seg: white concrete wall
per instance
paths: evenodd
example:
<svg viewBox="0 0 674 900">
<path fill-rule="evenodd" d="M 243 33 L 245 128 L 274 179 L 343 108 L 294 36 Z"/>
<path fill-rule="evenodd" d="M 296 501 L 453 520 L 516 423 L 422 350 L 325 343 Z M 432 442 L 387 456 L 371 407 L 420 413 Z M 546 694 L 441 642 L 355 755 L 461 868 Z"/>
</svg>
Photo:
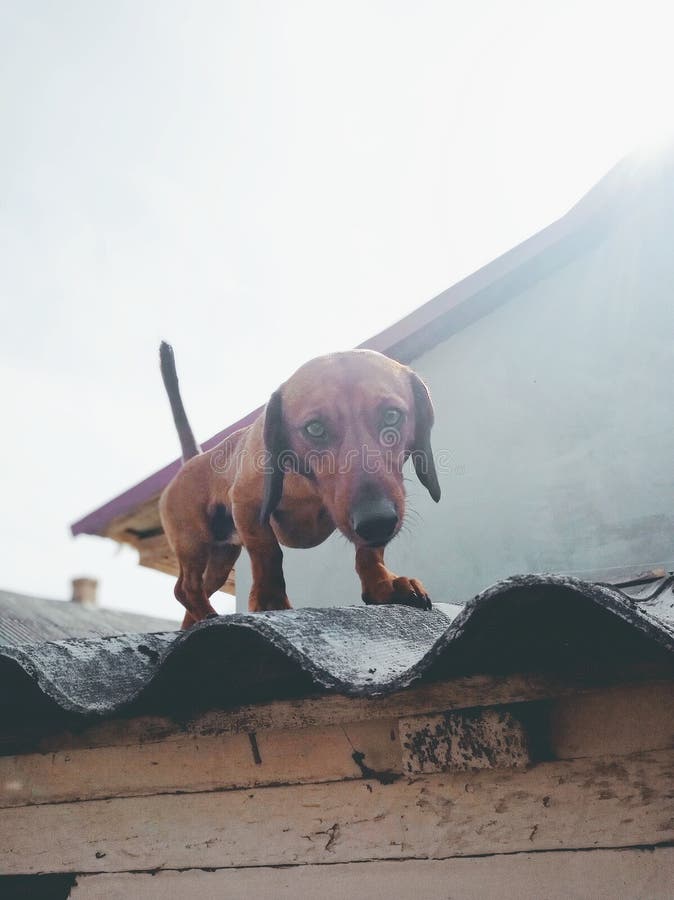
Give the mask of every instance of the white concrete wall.
<svg viewBox="0 0 674 900">
<path fill-rule="evenodd" d="M 409 472 L 409 511 L 406 530 L 387 550 L 387 560 L 397 573 L 421 577 L 437 602 L 464 601 L 494 581 L 515 573 L 549 571 L 582 574 L 613 567 L 665 565 L 674 569 L 674 429 L 671 416 L 674 384 L 674 190 L 654 191 L 619 222 L 601 244 L 417 359 L 413 365 L 431 387 L 437 413 L 433 443 L 444 497 L 436 507 Z M 359 584 L 353 570 L 353 548 L 338 534 L 314 550 L 285 551 L 285 569 L 291 603 L 298 606 L 348 605 L 361 602 Z M 237 564 L 238 609 L 245 609 L 250 580 L 248 560 Z"/>
</svg>

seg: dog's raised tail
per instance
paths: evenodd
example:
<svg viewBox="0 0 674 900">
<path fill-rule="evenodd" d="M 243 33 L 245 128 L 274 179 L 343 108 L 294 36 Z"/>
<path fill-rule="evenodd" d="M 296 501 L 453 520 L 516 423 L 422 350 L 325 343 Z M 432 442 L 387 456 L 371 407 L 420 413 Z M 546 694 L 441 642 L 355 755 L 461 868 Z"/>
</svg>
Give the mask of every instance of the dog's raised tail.
<svg viewBox="0 0 674 900">
<path fill-rule="evenodd" d="M 183 462 L 200 454 L 201 450 L 195 439 L 185 411 L 180 393 L 179 382 L 176 369 L 173 349 L 171 345 L 163 340 L 160 345 L 160 367 L 163 381 L 169 400 L 173 417 L 180 441 Z"/>
</svg>

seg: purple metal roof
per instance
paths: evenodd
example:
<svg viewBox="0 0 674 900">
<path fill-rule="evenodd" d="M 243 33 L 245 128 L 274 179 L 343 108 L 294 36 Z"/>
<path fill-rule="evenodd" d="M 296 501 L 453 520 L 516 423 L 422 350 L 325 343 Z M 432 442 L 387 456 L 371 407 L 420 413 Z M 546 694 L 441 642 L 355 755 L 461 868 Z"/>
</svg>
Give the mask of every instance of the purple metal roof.
<svg viewBox="0 0 674 900">
<path fill-rule="evenodd" d="M 615 202 L 628 197 L 642 168 L 634 158 L 628 157 L 617 164 L 565 215 L 539 232 L 438 295 L 389 327 L 360 344 L 359 348 L 376 350 L 404 363 L 408 363 L 509 298 L 515 289 L 521 289 L 527 282 L 517 281 L 517 274 L 526 264 L 543 259 L 545 264 L 531 272 L 528 283 L 541 277 L 556 265 L 563 263 L 582 250 L 587 243 L 572 241 L 575 234 L 588 228 L 603 232 L 608 222 L 607 211 L 615 209 Z M 180 468 L 181 460 L 177 459 L 71 525 L 72 535 L 87 534 L 102 535 L 113 518 L 130 513 L 133 509 L 160 493 Z M 203 449 L 210 449 L 233 432 L 252 423 L 264 408 L 260 407 L 204 442 Z"/>
</svg>

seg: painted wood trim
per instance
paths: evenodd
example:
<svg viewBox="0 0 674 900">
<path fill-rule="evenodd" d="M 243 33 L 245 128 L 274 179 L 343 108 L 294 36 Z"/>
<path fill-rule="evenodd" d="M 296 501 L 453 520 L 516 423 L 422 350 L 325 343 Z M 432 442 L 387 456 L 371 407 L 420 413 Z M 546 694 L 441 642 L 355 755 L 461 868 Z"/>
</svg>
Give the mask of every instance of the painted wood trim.
<svg viewBox="0 0 674 900">
<path fill-rule="evenodd" d="M 425 776 L 386 785 L 366 780 L 246 790 L 19 807 L 0 811 L 0 870 L 4 873 L 137 871 L 150 869 L 324 864 L 385 859 L 450 857 L 583 848 L 611 848 L 660 844 L 674 842 L 672 787 L 674 779 L 674 751 L 668 750 L 622 757 L 602 757 L 540 764 L 528 770 L 508 769 Z"/>
<path fill-rule="evenodd" d="M 654 851 L 641 849 L 527 853 L 499 856 L 441 860 L 414 860 L 339 864 L 328 867 L 311 865 L 282 868 L 247 868 L 211 871 L 191 870 L 176 872 L 89 875 L 79 876 L 69 900 L 128 900 L 133 897 L 154 900 L 219 900 L 226 897 L 272 898 L 279 900 L 319 897 L 323 900 L 343 900 L 350 897 L 372 900 L 408 900 L 412 897 L 460 898 L 464 900 L 483 900 L 490 897 L 502 900 L 583 900 L 589 896 L 596 900 L 614 900 L 621 897 L 633 900 L 672 900 L 671 876 L 674 869 L 674 848 L 662 847 Z"/>
<path fill-rule="evenodd" d="M 294 731 L 264 731 L 260 733 L 190 736 L 177 740 L 95 748 L 75 748 L 48 753 L 0 757 L 0 808 L 40 804 L 182 792 L 192 793 L 280 784 L 297 784 L 362 778 L 364 765 L 373 771 L 401 774 L 401 750 L 396 719 L 377 719 L 372 721 Z"/>
<path fill-rule="evenodd" d="M 609 753 L 619 755 L 674 747 L 674 684 L 648 683 L 558 699 L 531 719 L 524 704 L 409 716 L 287 730 L 265 730 L 247 733 L 184 734 L 180 738 L 96 747 L 68 747 L 48 753 L 33 753 L 0 757 L 0 808 L 39 804 L 181 792 L 191 793 L 285 784 L 324 782 L 360 777 L 373 770 L 381 778 L 488 767 L 525 766 L 535 761 L 531 754 L 532 743 L 551 752 L 553 758 L 597 757 Z"/>
<path fill-rule="evenodd" d="M 550 715 L 550 747 L 554 757 L 567 759 L 582 756 L 596 756 L 606 752 L 626 754 L 643 750 L 674 747 L 674 681 L 645 684 L 630 684 L 576 696 L 562 697 L 553 702 Z"/>
</svg>

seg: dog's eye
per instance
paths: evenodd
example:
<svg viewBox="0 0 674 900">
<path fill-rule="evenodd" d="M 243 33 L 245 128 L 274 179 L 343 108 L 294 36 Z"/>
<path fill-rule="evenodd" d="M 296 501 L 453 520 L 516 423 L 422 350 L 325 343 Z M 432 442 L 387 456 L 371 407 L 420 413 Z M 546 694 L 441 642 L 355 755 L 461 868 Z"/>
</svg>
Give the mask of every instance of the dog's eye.
<svg viewBox="0 0 674 900">
<path fill-rule="evenodd" d="M 385 410 L 382 417 L 382 424 L 388 427 L 392 427 L 400 423 L 402 419 L 402 412 L 399 410 L 394 408 L 390 408 Z"/>
<path fill-rule="evenodd" d="M 327 436 L 327 431 L 324 425 L 319 420 L 313 420 L 305 425 L 305 432 L 311 437 L 315 439 L 325 439 Z"/>
</svg>

